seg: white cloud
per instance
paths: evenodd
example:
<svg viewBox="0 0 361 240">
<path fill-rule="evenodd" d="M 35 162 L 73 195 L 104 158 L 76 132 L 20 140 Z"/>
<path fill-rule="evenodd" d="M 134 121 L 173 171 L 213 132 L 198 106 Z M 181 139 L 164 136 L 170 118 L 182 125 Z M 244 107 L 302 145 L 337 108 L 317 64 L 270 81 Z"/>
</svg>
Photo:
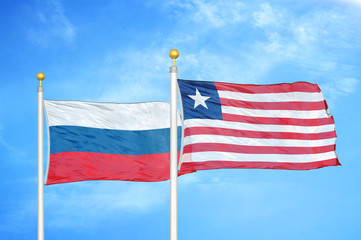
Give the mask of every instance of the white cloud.
<svg viewBox="0 0 361 240">
<path fill-rule="evenodd" d="M 187 15 L 189 15 L 192 22 L 204 25 L 206 28 L 211 27 L 216 28 L 220 28 L 230 24 L 237 24 L 244 21 L 244 5 L 242 2 L 229 0 L 225 1 L 218 1 L 196 0 L 188 0 L 184 1 L 178 0 L 174 0 L 172 1 L 168 1 L 165 5 L 165 9 L 176 9 L 178 8 L 187 11 Z"/>
<path fill-rule="evenodd" d="M 54 39 L 60 39 L 66 42 L 66 43 L 70 43 L 74 41 L 76 35 L 76 31 L 74 26 L 65 14 L 60 0 L 52 0 L 50 1 L 42 2 L 41 4 L 39 3 L 35 12 L 38 23 L 35 27 L 30 28 L 28 31 L 28 38 L 32 41 L 38 44 L 44 45 L 48 45 Z"/>
<path fill-rule="evenodd" d="M 187 31 L 192 33 L 192 40 L 185 43 L 189 46 L 187 52 L 182 54 L 179 63 L 182 63 L 180 73 L 183 78 L 234 82 L 243 83 L 262 83 L 273 77 L 268 75 L 274 68 L 284 64 L 291 64 L 302 70 L 302 75 L 308 77 L 303 81 L 334 81 L 335 76 L 340 81 L 353 70 L 347 67 L 339 53 L 333 50 L 341 51 L 341 49 L 350 50 L 361 44 L 361 36 L 355 26 L 356 17 L 345 11 L 332 7 L 326 10 L 312 9 L 300 15 L 288 9 L 278 7 L 268 2 L 265 2 L 256 7 L 251 4 L 246 5 L 239 3 L 242 7 L 239 12 L 243 14 L 243 21 L 234 25 L 237 30 L 230 35 L 238 39 L 239 43 L 225 40 L 223 37 L 213 40 L 213 31 L 226 31 L 222 27 L 217 27 L 222 25 L 219 20 L 220 13 L 214 18 L 220 25 L 209 23 L 218 30 L 207 28 L 198 33 L 193 31 L 194 27 L 190 26 Z M 185 19 L 192 18 L 193 12 L 187 9 L 196 6 L 194 11 L 201 15 L 198 19 L 204 19 L 212 15 L 215 9 L 228 8 L 227 3 L 210 3 L 203 1 L 189 1 L 183 2 L 173 1 L 172 4 L 186 10 L 182 14 Z M 246 48 L 241 45 L 243 35 L 238 35 L 238 31 L 242 32 L 253 25 L 261 36 Z M 222 45 L 210 48 L 203 44 L 204 39 L 212 39 L 214 43 L 222 42 Z M 254 18 L 248 19 L 246 12 Z M 200 3 L 204 5 L 199 9 Z M 236 3 L 232 1 L 230 6 Z M 185 33 L 180 31 L 180 35 Z M 207 11 L 200 9 L 208 9 Z"/>
<path fill-rule="evenodd" d="M 335 104 L 338 98 L 347 96 L 356 92 L 356 89 L 358 85 L 359 82 L 360 81 L 354 78 L 332 78 L 325 82 L 320 84 L 320 87 L 322 91 L 326 96 L 326 98 L 328 105 L 331 109 L 335 109 Z"/>
<path fill-rule="evenodd" d="M 222 6 L 217 2 L 212 3 L 200 0 L 195 0 L 193 2 L 197 10 L 194 15 L 193 20 L 207 23 L 217 28 L 225 26 L 227 24 L 233 24 L 241 22 L 243 19 L 242 15 L 240 14 L 243 9 L 243 4 L 239 2 L 229 2 L 229 5 L 222 2 Z"/>
<path fill-rule="evenodd" d="M 259 27 L 263 27 L 271 25 L 280 25 L 283 19 L 283 16 L 281 12 L 275 8 L 271 7 L 271 5 L 267 2 L 268 3 L 263 3 L 260 5 L 262 9 L 262 11 L 257 11 L 253 13 L 253 15 L 255 22 L 255 26 Z"/>
<path fill-rule="evenodd" d="M 105 82 L 107 86 L 103 85 L 102 94 L 96 99 L 99 101 L 135 102 L 154 101 L 169 101 L 169 70 L 166 66 L 170 67 L 172 62 L 168 55 L 168 50 L 155 47 L 151 48 L 138 50 L 132 49 L 115 51 L 109 54 L 105 58 L 105 64 L 102 68 L 98 69 L 98 74 L 104 79 L 99 79 L 99 82 Z"/>
<path fill-rule="evenodd" d="M 358 83 L 358 80 L 353 78 L 342 78 L 338 83 L 338 87 L 342 93 L 348 94 L 356 92 L 355 91 L 356 87 Z"/>
<path fill-rule="evenodd" d="M 170 31 L 168 35 L 155 36 L 149 43 L 149 47 L 138 49 L 117 49 L 103 57 L 103 65 L 99 67 L 98 60 L 91 74 L 93 78 L 97 78 L 96 98 L 91 100 L 104 101 L 133 102 L 146 101 L 169 101 L 169 77 L 168 68 L 171 64 L 168 54 L 169 49 L 163 46 L 170 46 L 180 49 L 180 56 L 177 60 L 180 78 L 209 80 L 242 83 L 267 83 L 274 77 L 267 75 L 275 68 L 283 64 L 291 64 L 299 68 L 303 75 L 307 77 L 304 81 L 321 81 L 336 77 L 337 79 L 354 78 L 352 74 L 348 75 L 352 70 L 346 68 L 338 53 L 332 53 L 335 48 L 349 50 L 361 44 L 361 37 L 354 23 L 355 19 L 340 10 L 331 8 L 324 10 L 312 9 L 300 15 L 285 8 L 278 7 L 268 2 L 257 5 L 228 0 L 224 2 L 219 2 L 199 0 L 190 0 L 182 1 L 175 0 L 162 3 L 165 10 L 172 10 L 170 15 L 177 14 L 180 20 L 174 22 L 177 33 Z M 246 30 L 256 31 L 258 35 L 252 36 L 256 41 L 242 45 Z M 228 25 L 233 25 L 230 33 Z M 227 40 L 228 35 L 234 39 Z M 212 41 L 211 45 L 206 43 Z"/>
<path fill-rule="evenodd" d="M 354 78 L 341 78 L 339 79 L 332 79 L 331 81 L 325 82 L 322 86 L 325 91 L 329 93 L 329 95 L 333 97 L 334 98 L 341 96 L 346 96 L 356 92 L 356 90 L 359 80 L 358 80 Z"/>
<path fill-rule="evenodd" d="M 333 1 L 339 2 L 343 3 L 350 4 L 354 6 L 361 7 L 361 0 L 330 0 Z"/>
<path fill-rule="evenodd" d="M 361 36 L 355 25 L 357 18 L 348 12 L 333 8 L 326 10 L 313 9 L 302 15 L 298 15 L 287 10 L 275 7 L 268 3 L 261 4 L 262 11 L 256 11 L 253 15 L 255 19 L 255 25 L 263 31 L 267 40 L 256 42 L 250 50 L 248 58 L 256 64 L 250 64 L 249 69 L 256 69 L 252 66 L 260 66 L 258 69 L 266 74 L 268 71 L 281 64 L 290 63 L 298 67 L 303 71 L 302 75 L 307 76 L 306 81 L 329 82 L 333 82 L 339 92 L 334 96 L 339 97 L 353 92 L 349 89 L 355 88 L 357 80 L 347 77 L 356 72 L 355 67 L 347 64 L 343 57 L 346 53 L 340 54 L 341 50 L 345 52 L 350 51 L 360 50 Z M 264 76 L 256 71 L 257 76 Z"/>
</svg>

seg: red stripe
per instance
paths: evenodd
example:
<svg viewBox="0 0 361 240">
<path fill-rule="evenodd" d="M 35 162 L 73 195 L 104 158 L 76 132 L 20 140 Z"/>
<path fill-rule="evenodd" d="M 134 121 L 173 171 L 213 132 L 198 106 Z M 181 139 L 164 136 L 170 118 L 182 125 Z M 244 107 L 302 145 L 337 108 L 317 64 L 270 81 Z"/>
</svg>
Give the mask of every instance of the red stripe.
<svg viewBox="0 0 361 240">
<path fill-rule="evenodd" d="M 184 154 L 188 153 L 205 152 L 228 152 L 233 153 L 256 154 L 311 154 L 324 153 L 328 152 L 335 151 L 335 145 L 322 146 L 318 147 L 290 147 L 268 146 L 251 146 L 230 144 L 218 143 L 194 143 L 196 144 L 191 144 L 184 146 L 183 152 Z"/>
<path fill-rule="evenodd" d="M 313 84 L 305 82 L 298 82 L 290 84 L 289 83 L 270 85 L 254 85 L 238 84 L 228 83 L 214 82 L 215 86 L 216 86 L 217 90 L 237 92 L 248 93 L 276 93 L 299 92 L 321 92 L 321 91 L 317 84 Z"/>
<path fill-rule="evenodd" d="M 311 102 L 258 102 L 246 101 L 223 98 L 220 98 L 221 104 L 223 106 L 227 106 L 241 108 L 251 109 L 272 110 L 297 110 L 301 111 L 316 110 L 321 110 L 326 109 L 325 101 Z"/>
<path fill-rule="evenodd" d="M 166 153 L 146 155 L 120 155 L 100 153 L 78 152 L 64 152 L 50 155 L 49 167 L 46 185 L 62 183 L 75 182 L 89 180 L 112 180 L 135 181 L 145 182 L 162 181 L 169 179 L 169 164 L 170 154 Z M 190 173 L 188 172 L 184 172 L 181 174 Z"/>
<path fill-rule="evenodd" d="M 335 131 L 329 132 L 304 134 L 302 133 L 277 132 L 264 132 L 256 131 L 238 130 L 221 128 L 207 127 L 193 127 L 191 128 L 186 128 L 184 131 L 184 135 L 185 137 L 193 135 L 219 135 L 239 137 L 252 138 L 276 139 L 288 139 L 311 140 L 316 140 L 333 138 L 337 137 Z"/>
<path fill-rule="evenodd" d="M 308 119 L 288 118 L 283 118 L 261 117 L 253 117 L 242 115 L 237 115 L 233 114 L 223 113 L 223 121 L 240 122 L 256 124 L 282 125 L 303 126 L 320 126 L 325 125 L 334 124 L 334 120 L 332 116 L 327 118 Z"/>
<path fill-rule="evenodd" d="M 252 161 L 246 162 L 217 161 L 197 162 L 188 162 L 182 163 L 181 168 L 181 172 L 193 171 L 202 170 L 219 169 L 224 168 L 246 168 L 269 169 L 274 169 L 297 170 L 307 170 L 320 168 L 330 166 L 334 166 L 341 165 L 336 157 L 335 159 L 332 159 L 320 161 L 305 163 L 295 163 L 273 162 L 250 162 Z"/>
</svg>

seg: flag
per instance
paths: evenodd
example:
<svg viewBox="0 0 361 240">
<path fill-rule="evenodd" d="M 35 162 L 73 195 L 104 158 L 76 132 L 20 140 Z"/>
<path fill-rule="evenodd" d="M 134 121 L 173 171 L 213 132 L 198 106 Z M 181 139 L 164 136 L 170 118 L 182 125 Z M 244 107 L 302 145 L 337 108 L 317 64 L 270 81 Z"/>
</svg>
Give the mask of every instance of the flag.
<svg viewBox="0 0 361 240">
<path fill-rule="evenodd" d="M 115 180 L 138 181 L 160 181 L 169 179 L 170 136 L 170 107 L 168 103 L 162 102 L 152 102 L 129 104 L 86 102 L 74 101 L 58 101 L 44 100 L 45 110 L 48 127 L 48 135 L 50 139 L 50 145 L 46 185 L 87 180 Z M 179 135 L 180 144 L 181 127 L 178 127 Z M 178 151 L 181 145 L 178 144 Z"/>
<path fill-rule="evenodd" d="M 183 153 L 181 163 L 181 171 L 227 168 L 251 168 L 274 169 L 305 170 L 331 166 L 340 165 L 335 152 L 336 136 L 333 116 L 329 114 L 326 102 L 318 85 L 305 82 L 298 82 L 291 84 L 261 85 L 246 85 L 216 82 L 178 80 L 183 110 L 184 126 Z"/>
</svg>

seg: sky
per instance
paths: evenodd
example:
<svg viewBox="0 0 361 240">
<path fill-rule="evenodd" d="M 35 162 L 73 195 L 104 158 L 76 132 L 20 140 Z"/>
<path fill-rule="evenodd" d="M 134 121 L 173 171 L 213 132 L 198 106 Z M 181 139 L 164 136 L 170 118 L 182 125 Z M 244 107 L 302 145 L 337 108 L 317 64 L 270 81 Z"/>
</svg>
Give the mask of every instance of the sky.
<svg viewBox="0 0 361 240">
<path fill-rule="evenodd" d="M 181 53 L 176 62 L 179 78 L 185 79 L 257 84 L 271 84 L 304 81 L 319 84 L 336 122 L 337 142 L 336 151 L 342 166 L 303 171 L 244 169 L 205 170 L 183 176 L 178 179 L 178 235 L 180 240 L 250 239 L 255 240 L 314 240 L 361 239 L 361 178 L 359 172 L 361 168 L 360 120 L 361 88 L 361 0 L 309 0 L 249 1 L 227 0 L 220 1 L 192 0 L 75 1 L 47 0 L 2 0 L 0 4 L 0 69 L 2 77 L 0 85 L 0 238 L 10 240 L 37 239 L 37 115 L 36 74 L 41 71 L 46 74 L 43 83 L 45 99 L 128 103 L 151 101 L 170 101 L 169 67 L 173 64 L 167 53 L 175 47 Z M 109 239 L 169 239 L 169 181 L 148 183 L 113 181 L 90 181 L 45 186 L 45 239 Z M 47 143 L 44 151 L 47 157 Z"/>
</svg>

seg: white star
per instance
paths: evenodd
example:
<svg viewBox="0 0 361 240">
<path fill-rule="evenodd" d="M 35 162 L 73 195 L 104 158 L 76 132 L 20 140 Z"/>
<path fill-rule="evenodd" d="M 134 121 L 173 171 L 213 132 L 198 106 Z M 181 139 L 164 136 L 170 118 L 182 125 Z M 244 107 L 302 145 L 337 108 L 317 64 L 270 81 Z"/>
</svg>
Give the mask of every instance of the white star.
<svg viewBox="0 0 361 240">
<path fill-rule="evenodd" d="M 202 96 L 199 92 L 197 88 L 196 89 L 196 95 L 187 95 L 195 101 L 194 104 L 194 108 L 195 108 L 199 105 L 201 105 L 208 109 L 207 105 L 206 105 L 205 101 L 211 97 Z"/>
</svg>

